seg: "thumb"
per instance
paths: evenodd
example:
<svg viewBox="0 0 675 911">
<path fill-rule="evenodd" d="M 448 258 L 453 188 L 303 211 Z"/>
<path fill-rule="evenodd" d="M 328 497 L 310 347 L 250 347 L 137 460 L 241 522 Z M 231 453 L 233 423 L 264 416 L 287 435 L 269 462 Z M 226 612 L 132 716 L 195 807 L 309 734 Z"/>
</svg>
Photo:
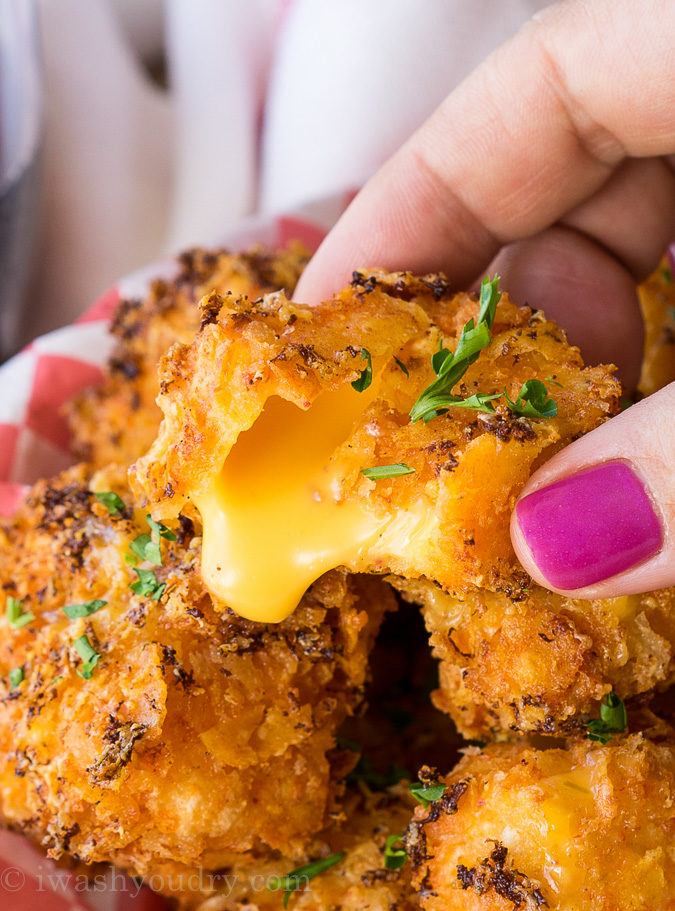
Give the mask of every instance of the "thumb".
<svg viewBox="0 0 675 911">
<path fill-rule="evenodd" d="M 675 585 L 675 382 L 622 413 L 555 455 L 530 478 L 518 501 L 512 517 L 511 534 L 514 547 L 523 567 L 542 586 L 580 598 L 617 597 Z"/>
</svg>

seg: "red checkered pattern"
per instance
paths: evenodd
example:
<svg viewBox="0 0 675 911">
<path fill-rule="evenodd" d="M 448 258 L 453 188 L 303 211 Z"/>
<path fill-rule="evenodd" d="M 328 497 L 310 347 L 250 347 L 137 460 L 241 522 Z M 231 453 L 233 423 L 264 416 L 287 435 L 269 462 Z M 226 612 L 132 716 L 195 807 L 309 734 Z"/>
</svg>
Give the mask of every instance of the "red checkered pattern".
<svg viewBox="0 0 675 911">
<path fill-rule="evenodd" d="M 37 479 L 54 475 L 73 462 L 69 452 L 67 428 L 60 409 L 76 391 L 99 382 L 112 345 L 107 329 L 113 312 L 121 299 L 144 297 L 153 278 L 170 279 L 176 267 L 172 260 L 152 265 L 124 279 L 98 299 L 76 323 L 40 338 L 0 368 L 0 515 L 12 515 L 28 489 Z M 163 900 L 146 888 L 140 891 L 134 881 L 112 871 L 85 889 L 84 880 L 55 866 L 25 840 L 16 835 L 0 831 L 0 890 L 4 911 L 124 911 L 160 911 L 167 908 Z M 304 208 L 300 213 L 271 220 L 251 219 L 236 234 L 220 242 L 233 249 L 242 249 L 254 243 L 280 247 L 297 237 L 314 251 L 349 200 L 342 196 Z"/>
</svg>

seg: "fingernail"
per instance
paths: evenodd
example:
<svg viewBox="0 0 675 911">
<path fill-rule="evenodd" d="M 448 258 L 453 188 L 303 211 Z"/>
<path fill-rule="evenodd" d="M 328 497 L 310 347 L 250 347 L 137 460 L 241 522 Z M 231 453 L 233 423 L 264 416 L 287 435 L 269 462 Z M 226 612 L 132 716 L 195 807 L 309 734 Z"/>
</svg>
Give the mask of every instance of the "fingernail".
<svg viewBox="0 0 675 911">
<path fill-rule="evenodd" d="M 589 468 L 555 482 L 521 499 L 516 506 L 516 517 L 535 562 L 552 587 L 564 590 L 573 590 L 587 586 L 621 573 L 658 553 L 663 543 L 661 524 L 643 483 L 627 463 L 615 461 Z"/>
</svg>

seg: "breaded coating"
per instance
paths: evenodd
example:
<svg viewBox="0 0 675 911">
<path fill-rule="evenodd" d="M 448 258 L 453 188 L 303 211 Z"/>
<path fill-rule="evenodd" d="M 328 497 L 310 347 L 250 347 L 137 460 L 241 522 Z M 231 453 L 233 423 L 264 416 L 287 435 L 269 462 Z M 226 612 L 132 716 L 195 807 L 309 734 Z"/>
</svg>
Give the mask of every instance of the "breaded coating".
<svg viewBox="0 0 675 911">
<path fill-rule="evenodd" d="M 557 417 L 539 420 L 516 415 L 499 399 L 493 415 L 456 407 L 428 423 L 411 423 L 407 412 L 434 377 L 430 361 L 442 341 L 453 349 L 464 324 L 479 313 L 476 295 L 453 295 L 441 274 L 417 278 L 407 273 L 356 273 L 353 283 L 334 299 L 312 309 L 289 302 L 284 294 L 269 295 L 257 303 L 211 295 L 202 300 L 202 326 L 192 345 L 176 345 L 162 362 L 160 404 L 165 416 L 156 442 L 132 470 L 132 489 L 157 517 L 175 518 L 187 503 L 205 495 L 218 478 L 239 434 L 253 425 L 271 397 L 279 397 L 307 413 L 318 398 L 344 392 L 361 375 L 365 350 L 372 356 L 374 380 L 350 433 L 332 454 L 328 468 L 336 474 L 331 489 L 337 502 L 356 502 L 373 515 L 398 522 L 347 568 L 392 573 L 409 578 L 427 577 L 448 591 L 460 592 L 473 585 L 511 594 L 530 585 L 511 548 L 508 519 L 518 494 L 534 467 L 568 442 L 607 419 L 618 407 L 619 385 L 608 367 L 584 367 L 578 349 L 569 346 L 562 331 L 541 313 L 517 307 L 504 295 L 498 307 L 491 341 L 455 388 L 459 395 L 507 391 L 514 401 L 526 379 L 546 381 L 557 404 Z M 362 468 L 405 462 L 415 473 L 373 482 L 360 473 Z"/>
<path fill-rule="evenodd" d="M 309 849 L 306 860 L 310 862 L 344 852 L 346 857 L 320 875 L 302 882 L 290 896 L 288 908 L 299 911 L 412 911 L 419 908 L 417 896 L 410 883 L 411 867 L 407 864 L 397 870 L 385 869 L 384 854 L 387 835 L 404 832 L 412 813 L 412 803 L 405 784 L 376 794 L 366 789 L 349 793 L 344 803 L 345 821 L 328 832 Z M 282 857 L 273 861 L 248 867 L 235 866 L 226 872 L 215 895 L 197 906 L 200 911 L 283 911 L 283 891 L 268 891 L 267 885 L 298 867 L 291 859 Z M 187 897 L 184 907 L 191 907 Z"/>
<path fill-rule="evenodd" d="M 668 259 L 664 258 L 659 267 L 637 290 L 645 325 L 645 342 L 642 369 L 638 389 L 642 395 L 649 395 L 657 391 L 675 380 L 675 283 Z"/>
<path fill-rule="evenodd" d="M 158 393 L 157 366 L 160 358 L 175 341 L 190 342 L 199 325 L 200 313 L 197 305 L 203 295 L 214 289 L 223 295 L 244 296 L 254 299 L 263 294 L 283 288 L 291 294 L 310 254 L 298 241 L 285 249 L 270 252 L 258 246 L 237 255 L 225 249 L 195 249 L 184 253 L 176 260 L 177 274 L 172 280 L 155 280 L 146 298 L 125 300 L 119 305 L 111 327 L 116 344 L 108 363 L 108 372 L 102 386 L 85 390 L 74 398 L 68 409 L 73 451 L 77 457 L 99 467 L 114 463 L 128 465 L 148 449 L 155 437 L 162 415 L 154 402 Z"/>
<path fill-rule="evenodd" d="M 675 683 L 675 588 L 605 600 L 573 600 L 534 585 L 509 597 L 476 589 L 456 599 L 426 581 L 393 581 L 412 601 L 422 604 L 434 654 L 440 659 L 440 686 L 434 695 L 434 704 L 451 715 L 463 736 L 482 740 L 498 729 L 549 734 L 571 733 L 583 727 L 585 714 L 597 714 L 599 700 L 612 690 L 625 699 Z"/>
<path fill-rule="evenodd" d="M 273 626 L 251 623 L 228 611 L 215 611 L 198 573 L 200 541 L 188 519 L 174 525 L 175 542 L 166 528 L 151 530 L 142 512 L 134 512 L 120 472 L 102 471 L 90 478 L 85 467 L 75 467 L 51 482 L 38 483 L 14 519 L 0 524 L 0 609 L 3 631 L 0 649 L 0 814 L 4 823 L 44 846 L 53 858 L 67 852 L 86 862 L 111 861 L 139 875 L 219 870 L 247 851 L 251 862 L 275 849 L 289 858 L 303 857 L 307 839 L 328 824 L 352 756 L 335 748 L 334 731 L 360 701 L 367 671 L 367 659 L 384 610 L 393 606 L 391 592 L 379 579 L 332 572 L 315 583 L 289 621 Z M 91 491 L 120 493 L 124 502 L 100 502 Z M 95 612 L 70 619 L 62 609 L 77 604 L 76 614 Z M 132 549 L 148 557 L 134 565 Z"/>
<path fill-rule="evenodd" d="M 581 740 L 568 749 L 539 750 L 525 745 L 493 745 L 480 753 L 474 748 L 445 779 L 445 794 L 426 809 L 418 808 L 405 836 L 422 907 L 428 911 L 602 911 L 671 911 L 675 906 L 675 741 L 671 730 L 669 737 L 630 734 L 613 737 L 606 745 Z"/>
</svg>

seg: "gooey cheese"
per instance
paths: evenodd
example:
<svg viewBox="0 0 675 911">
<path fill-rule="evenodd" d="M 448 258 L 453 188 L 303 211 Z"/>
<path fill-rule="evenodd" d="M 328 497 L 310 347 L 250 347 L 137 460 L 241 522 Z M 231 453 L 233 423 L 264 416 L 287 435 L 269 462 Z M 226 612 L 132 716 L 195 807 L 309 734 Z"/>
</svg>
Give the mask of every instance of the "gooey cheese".
<svg viewBox="0 0 675 911">
<path fill-rule="evenodd" d="M 335 450 L 349 435 L 356 421 L 375 393 L 376 382 L 365 393 L 358 393 L 348 384 L 337 390 L 320 394 L 307 412 L 276 396 L 268 400 L 260 417 L 250 429 L 240 434 L 222 469 L 206 493 L 194 499 L 203 520 L 202 579 L 212 594 L 245 618 L 263 622 L 280 622 L 294 610 L 308 587 L 327 570 L 344 564 L 357 571 L 366 551 L 385 539 L 392 517 L 374 512 L 359 501 L 340 499 L 338 481 L 339 466 L 330 461 Z M 407 524 L 414 526 L 418 519 L 414 516 Z"/>
</svg>

